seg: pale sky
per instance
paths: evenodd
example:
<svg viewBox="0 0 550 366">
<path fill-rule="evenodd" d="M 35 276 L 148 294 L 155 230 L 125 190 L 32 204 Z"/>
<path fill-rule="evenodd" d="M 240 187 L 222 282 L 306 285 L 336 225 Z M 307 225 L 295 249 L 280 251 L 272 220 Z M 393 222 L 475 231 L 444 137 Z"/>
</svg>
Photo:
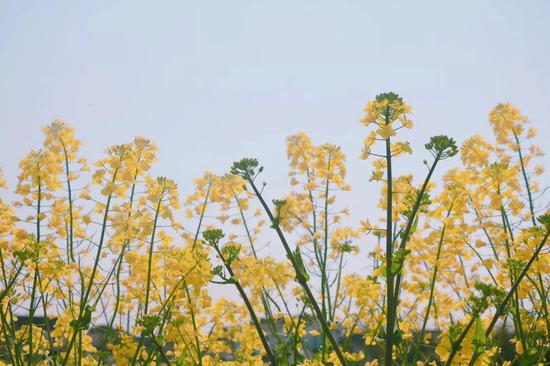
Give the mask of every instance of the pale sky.
<svg viewBox="0 0 550 366">
<path fill-rule="evenodd" d="M 0 163 L 11 186 L 15 187 L 18 161 L 32 148 L 39 148 L 43 137 L 40 128 L 57 117 L 75 126 L 78 137 L 84 141 L 83 154 L 93 162 L 107 146 L 129 141 L 138 134 L 156 141 L 161 151 L 154 173 L 174 178 L 181 187 L 183 197 L 191 192 L 192 179 L 208 169 L 221 174 L 227 172 L 232 162 L 246 156 L 259 158 L 264 167 L 268 199 L 281 196 L 288 191 L 287 163 L 284 140 L 290 133 L 307 132 L 317 143 L 330 142 L 340 145 L 349 158 L 349 180 L 354 190 L 340 202 L 351 207 L 356 220 L 374 215 L 379 186 L 368 182 L 371 163 L 358 160 L 362 142 L 368 131 L 358 122 L 365 102 L 384 90 L 398 92 L 413 108 L 414 130 L 405 134 L 417 153 L 398 165 L 396 175 L 410 171 L 423 174 L 422 159 L 429 157 L 422 147 L 430 136 L 444 133 L 461 141 L 476 133 L 490 135 L 487 113 L 499 102 L 512 102 L 528 117 L 539 132 L 538 141 L 546 151 L 550 140 L 550 1 L 356 1 L 284 0 L 152 1 L 5 1 L 0 2 Z"/>
</svg>

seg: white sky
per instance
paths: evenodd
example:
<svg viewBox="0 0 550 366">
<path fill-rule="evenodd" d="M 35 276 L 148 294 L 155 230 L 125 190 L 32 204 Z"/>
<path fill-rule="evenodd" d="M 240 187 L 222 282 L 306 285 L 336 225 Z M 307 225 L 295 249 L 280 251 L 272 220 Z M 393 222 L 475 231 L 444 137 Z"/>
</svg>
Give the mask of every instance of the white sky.
<svg viewBox="0 0 550 366">
<path fill-rule="evenodd" d="M 78 135 L 85 143 L 83 154 L 91 161 L 99 158 L 104 147 L 129 141 L 136 135 L 148 136 L 161 147 L 155 173 L 173 178 L 181 185 L 183 197 L 191 192 L 192 179 L 208 169 L 220 174 L 228 171 L 232 162 L 246 156 L 259 158 L 265 169 L 269 198 L 282 196 L 288 190 L 287 165 L 284 140 L 288 134 L 302 131 L 310 134 L 317 143 L 330 142 L 341 145 L 349 160 L 349 180 L 355 190 L 341 202 L 351 207 L 355 220 L 376 215 L 375 202 L 380 187 L 370 182 L 370 163 L 358 160 L 366 129 L 358 123 L 364 104 L 378 93 L 391 90 L 401 94 L 414 109 L 415 129 L 406 135 L 418 154 L 399 165 L 397 174 L 408 172 L 423 173 L 422 159 L 428 156 L 422 147 L 430 135 L 446 134 L 460 141 L 476 133 L 490 135 L 487 113 L 501 100 L 516 104 L 539 131 L 538 141 L 546 151 L 550 137 L 550 1 L 351 1 L 282 1 L 113 1 L 9 1 L 0 2 L 0 163 L 12 188 L 16 182 L 18 160 L 42 143 L 41 127 L 58 117 L 75 126 Z"/>
</svg>

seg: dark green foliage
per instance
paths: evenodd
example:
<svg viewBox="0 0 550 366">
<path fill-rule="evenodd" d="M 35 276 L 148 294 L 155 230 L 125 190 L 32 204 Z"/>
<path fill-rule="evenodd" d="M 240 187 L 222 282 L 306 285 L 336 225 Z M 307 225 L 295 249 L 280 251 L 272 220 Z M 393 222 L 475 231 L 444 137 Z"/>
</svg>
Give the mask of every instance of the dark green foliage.
<svg viewBox="0 0 550 366">
<path fill-rule="evenodd" d="M 425 148 L 437 159 L 442 160 L 447 158 L 452 157 L 458 153 L 458 148 L 454 139 L 444 135 L 440 135 L 431 137 L 429 143 L 425 144 Z"/>
<path fill-rule="evenodd" d="M 234 162 L 231 168 L 231 173 L 239 176 L 243 178 L 244 180 L 249 181 L 255 177 L 256 173 L 255 169 L 258 167 L 259 163 L 257 159 L 251 158 L 244 158 L 237 162 Z M 260 167 L 258 171 L 259 172 L 263 171 L 263 167 Z"/>
<path fill-rule="evenodd" d="M 203 238 L 209 245 L 213 246 L 217 246 L 219 242 L 225 235 L 221 229 L 210 229 L 203 232 Z"/>
</svg>

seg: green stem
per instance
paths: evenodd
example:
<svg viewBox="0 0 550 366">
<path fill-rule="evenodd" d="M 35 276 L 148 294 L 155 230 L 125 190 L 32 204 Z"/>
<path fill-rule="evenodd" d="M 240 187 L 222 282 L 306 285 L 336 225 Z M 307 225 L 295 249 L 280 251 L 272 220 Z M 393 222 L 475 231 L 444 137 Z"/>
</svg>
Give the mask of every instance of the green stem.
<svg viewBox="0 0 550 366">
<path fill-rule="evenodd" d="M 497 310 L 486 331 L 486 335 L 489 336 L 496 323 L 498 319 L 505 311 L 508 302 L 515 292 L 523 278 L 525 277 L 530 267 L 544 246 L 550 234 L 550 231 L 547 229 L 546 233 L 543 239 L 528 262 L 525 266 L 520 274 L 516 279 L 512 287 L 502 302 Z"/>
<path fill-rule="evenodd" d="M 8 353 L 12 361 L 16 365 L 22 365 L 23 363 L 17 346 L 14 341 L 13 348 L 13 356 L 11 351 L 12 347 L 12 341 L 16 340 L 15 326 L 13 320 L 13 311 L 11 307 L 11 303 L 8 300 L 6 312 L 10 315 L 10 321 L 8 324 L 8 320 L 2 306 L 4 298 L 8 295 L 15 283 L 24 266 L 22 262 L 19 267 L 11 279 L 8 280 L 2 251 L 0 248 L 0 260 L 2 269 L 3 279 L 5 285 L 4 289 L 0 293 L 0 315 L 2 322 L 2 330 L 4 334 L 5 342 Z"/>
<path fill-rule="evenodd" d="M 324 241 L 321 271 L 321 284 L 322 310 L 323 316 L 326 322 L 330 321 L 328 314 L 331 314 L 331 307 L 330 288 L 328 282 L 327 264 L 328 248 L 328 198 L 330 181 L 329 177 L 331 162 L 331 154 L 328 155 L 327 170 L 327 177 L 325 185 L 324 198 Z M 324 364 L 327 351 L 326 346 L 326 335 L 324 330 L 322 330 L 322 361 Z"/>
<path fill-rule="evenodd" d="M 192 249 L 194 251 L 198 238 L 202 224 L 202 223 L 207 206 L 208 201 L 212 182 L 210 181 L 208 185 L 207 191 L 202 207 L 198 225 L 197 230 L 194 237 Z"/>
<path fill-rule="evenodd" d="M 524 181 L 525 187 L 528 197 L 529 208 L 533 225 L 537 226 L 534 209 L 534 201 L 532 195 L 531 189 L 522 152 L 521 144 L 517 135 L 514 130 L 514 135 L 516 143 L 518 147 L 518 153 L 522 174 Z M 547 296 L 544 285 L 542 275 L 539 271 L 537 277 L 541 291 L 541 303 L 544 314 L 547 327 L 547 332 L 550 332 L 550 318 L 548 309 L 547 304 Z"/>
<path fill-rule="evenodd" d="M 107 199 L 104 212 L 102 223 L 99 243 L 94 263 L 90 277 L 89 283 L 80 304 L 79 311 L 78 320 L 82 317 L 87 302 L 90 295 L 93 284 L 101 256 L 102 251 L 106 234 L 108 216 L 112 199 L 112 193 L 110 193 Z M 62 363 L 63 366 L 66 366 L 69 359 L 71 350 L 74 344 L 77 335 L 81 331 L 74 331 L 68 344 L 65 357 Z M 118 167 L 113 173 L 112 179 L 111 183 L 115 183 L 118 172 Z"/>
<path fill-rule="evenodd" d="M 435 262 L 432 277 L 430 283 L 430 291 L 428 300 L 428 304 L 426 310 L 423 322 L 419 336 L 419 342 L 423 345 L 425 332 L 430 313 L 431 307 L 433 301 L 434 295 L 435 284 L 437 280 L 437 276 L 439 267 L 438 267 L 441 254 L 442 245 L 444 240 L 446 229 L 446 224 L 444 224 L 442 228 L 438 244 Z M 446 214 L 446 218 L 449 218 L 451 213 L 454 201 L 452 202 Z M 418 347 L 415 352 L 415 356 L 414 358 L 416 361 L 416 355 L 419 350 Z"/>
<path fill-rule="evenodd" d="M 445 362 L 445 366 L 451 366 L 452 362 L 462 343 L 467 334 L 470 330 L 473 325 L 478 314 L 477 312 L 474 312 L 471 317 L 471 318 L 462 332 L 457 340 L 451 344 L 451 352 L 448 358 Z"/>
<path fill-rule="evenodd" d="M 146 288 L 144 308 L 144 315 L 148 315 L 150 292 L 151 282 L 152 268 L 153 252 L 156 232 L 159 213 L 161 207 L 163 196 L 165 192 L 165 188 L 164 186 L 160 195 L 155 212 L 152 231 L 149 245 L 148 262 L 147 273 Z"/>
<path fill-rule="evenodd" d="M 436 166 L 440 159 L 440 155 L 437 155 L 434 160 L 432 165 L 426 177 L 416 200 L 413 206 L 410 217 L 408 217 L 407 225 L 402 235 L 402 238 L 399 249 L 401 250 L 405 250 L 416 216 L 421 204 L 424 195 L 427 189 L 430 180 L 435 170 Z M 402 280 L 402 276 L 401 272 L 397 274 L 394 297 L 395 295 L 395 304 L 397 304 Z"/>
<path fill-rule="evenodd" d="M 271 350 L 268 342 L 261 327 L 261 325 L 258 319 L 250 301 L 239 281 L 237 279 L 232 269 L 230 264 L 224 257 L 221 251 L 217 245 L 214 245 L 214 248 L 219 256 L 231 277 L 230 282 L 235 285 L 240 295 L 243 300 L 259 336 L 262 344 L 270 361 L 273 366 L 277 366 L 277 362 L 275 357 Z"/>
<path fill-rule="evenodd" d="M 120 253 L 119 258 L 118 265 L 116 265 L 116 298 L 112 316 L 108 324 L 107 333 L 105 339 L 105 345 L 109 342 L 113 332 L 113 325 L 115 321 L 118 311 L 120 304 L 120 296 L 121 292 L 120 283 L 120 277 L 124 255 L 125 252 L 130 243 L 129 240 L 125 240 Z M 136 168 L 134 175 L 134 182 L 132 185 L 131 191 L 129 199 L 128 220 L 131 218 L 134 199 L 136 185 L 136 181 L 140 171 Z M 137 163 L 138 167 L 141 160 L 142 153 L 141 152 L 138 154 Z M 98 366 L 100 366 L 102 362 L 101 358 L 98 362 Z"/>
<path fill-rule="evenodd" d="M 507 305 L 510 300 L 514 295 L 520 283 L 526 275 L 529 269 L 532 264 L 536 259 L 538 255 L 546 243 L 550 234 L 550 230 L 546 229 L 546 232 L 543 239 L 528 262 L 525 266 L 522 271 L 516 279 L 514 283 L 504 299 L 499 306 L 485 332 L 486 337 L 489 337 L 499 318 L 505 313 Z M 479 356 L 481 354 L 474 353 L 470 361 L 469 365 L 473 365 Z"/>
<path fill-rule="evenodd" d="M 392 233 L 393 225 L 393 190 L 391 142 L 389 137 L 385 140 L 386 148 L 386 171 L 387 175 L 386 210 L 386 300 L 386 307 L 385 358 L 385 366 L 391 366 L 393 359 L 393 342 L 396 312 L 398 307 L 394 305 L 394 279 L 392 271 L 393 249 L 393 237 Z M 389 124 L 388 119 L 385 123 Z"/>
<path fill-rule="evenodd" d="M 526 190 L 528 197 L 529 208 L 533 225 L 537 226 L 534 210 L 534 203 L 530 186 L 529 181 L 527 174 L 523 156 L 520 142 L 517 133 L 513 132 L 518 149 L 518 155 L 520 162 L 521 171 L 523 176 Z"/>
<path fill-rule="evenodd" d="M 288 243 L 276 219 L 251 178 L 247 177 L 247 180 L 256 195 L 269 218 L 271 223 L 277 234 L 295 271 L 297 280 L 302 287 L 323 329 L 327 334 L 327 336 L 340 362 L 343 366 L 348 365 L 334 337 L 333 336 L 327 323 L 324 319 L 320 308 L 301 270 L 296 261 Z"/>
<path fill-rule="evenodd" d="M 183 282 L 187 298 L 190 311 L 195 338 L 197 357 L 198 361 L 198 365 L 202 366 L 202 355 L 200 343 L 198 336 L 198 330 L 195 317 L 195 312 L 194 312 L 192 300 L 190 294 L 186 281 L 184 279 L 184 282 Z"/>
<path fill-rule="evenodd" d="M 262 286 L 262 292 L 261 296 L 262 304 L 264 308 L 265 314 L 273 335 L 277 338 L 278 342 L 280 339 L 277 330 L 272 311 L 269 300 L 272 298 L 269 296 L 268 289 L 264 286 Z M 254 258 L 258 261 L 258 258 L 254 243 L 251 232 L 250 232 L 247 221 L 245 217 L 241 202 L 233 188 L 231 188 L 232 193 L 237 205 L 245 230 Z M 281 293 L 278 283 L 272 278 L 271 279 L 276 287 Z"/>
<path fill-rule="evenodd" d="M 29 333 L 28 338 L 29 348 L 28 365 L 31 366 L 33 357 L 33 332 L 32 330 L 34 321 L 35 305 L 34 303 L 36 294 L 36 290 L 38 278 L 39 250 L 39 246 L 41 238 L 41 218 L 40 220 L 42 197 L 42 188 L 40 174 L 40 166 L 37 162 L 38 178 L 38 193 L 37 202 L 36 225 L 36 253 L 34 253 L 35 257 L 32 257 L 36 260 L 35 265 L 34 275 L 31 293 L 30 306 L 29 310 L 28 329 Z"/>
<path fill-rule="evenodd" d="M 162 191 L 159 197 L 155 211 L 151 236 L 149 244 L 148 261 L 146 287 L 143 315 L 148 315 L 151 282 L 152 268 L 153 251 L 157 226 L 158 218 L 159 213 L 164 193 L 166 187 L 163 187 Z M 132 360 L 132 365 L 134 365 L 138 357 L 141 359 L 141 355 L 139 353 L 143 345 L 145 339 L 145 335 L 142 331 L 139 342 L 138 346 Z"/>
<path fill-rule="evenodd" d="M 514 312 L 513 317 L 514 321 L 515 329 L 518 334 L 524 350 L 527 351 L 527 344 L 523 328 L 521 317 L 519 299 L 518 290 L 516 289 L 513 297 L 514 305 Z M 510 246 L 510 242 L 514 243 L 514 238 L 512 230 L 509 224 L 506 212 L 502 206 L 500 208 L 503 224 L 504 233 L 506 236 L 505 242 L 504 240 L 507 255 L 509 262 L 512 258 L 512 254 Z M 514 285 L 513 284 L 515 280 L 514 277 L 515 275 L 511 268 L 510 270 L 509 276 L 510 278 L 510 285 Z M 502 194 L 500 193 L 500 186 L 497 190 L 498 195 Z M 507 239 L 509 235 L 510 240 Z"/>
</svg>

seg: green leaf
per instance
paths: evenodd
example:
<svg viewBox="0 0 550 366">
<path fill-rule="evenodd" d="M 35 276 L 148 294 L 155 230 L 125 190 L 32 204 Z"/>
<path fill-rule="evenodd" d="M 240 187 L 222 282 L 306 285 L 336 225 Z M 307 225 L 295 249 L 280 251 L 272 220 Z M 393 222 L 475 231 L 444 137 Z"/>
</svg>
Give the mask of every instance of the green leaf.
<svg viewBox="0 0 550 366">
<path fill-rule="evenodd" d="M 90 305 L 86 305 L 84 311 L 82 315 L 79 319 L 75 319 L 70 322 L 69 325 L 76 331 L 87 330 L 91 322 L 91 317 L 94 309 Z"/>
<path fill-rule="evenodd" d="M 479 316 L 476 316 L 475 323 L 475 331 L 473 337 L 473 343 L 474 349 L 476 353 L 480 353 L 485 348 L 486 342 L 486 336 L 485 331 L 483 327 L 483 325 Z"/>
<path fill-rule="evenodd" d="M 391 271 L 392 275 L 396 275 L 401 272 L 405 258 L 410 253 L 410 249 L 404 249 L 400 248 L 393 254 L 392 258 Z"/>
<path fill-rule="evenodd" d="M 161 322 L 161 318 L 158 314 L 155 314 L 151 315 L 145 315 L 140 319 L 137 320 L 138 325 L 142 326 L 144 328 L 142 332 L 146 335 L 150 335 L 154 334 L 154 331 L 156 327 L 160 326 Z"/>
<path fill-rule="evenodd" d="M 401 330 L 396 330 L 393 334 L 393 341 L 394 345 L 398 346 L 403 340 L 403 331 Z"/>
<path fill-rule="evenodd" d="M 299 248 L 296 248 L 293 255 L 298 268 L 297 269 L 302 275 L 306 282 L 309 281 L 310 278 L 306 270 L 301 254 Z M 298 274 L 295 279 L 298 280 Z"/>
</svg>

